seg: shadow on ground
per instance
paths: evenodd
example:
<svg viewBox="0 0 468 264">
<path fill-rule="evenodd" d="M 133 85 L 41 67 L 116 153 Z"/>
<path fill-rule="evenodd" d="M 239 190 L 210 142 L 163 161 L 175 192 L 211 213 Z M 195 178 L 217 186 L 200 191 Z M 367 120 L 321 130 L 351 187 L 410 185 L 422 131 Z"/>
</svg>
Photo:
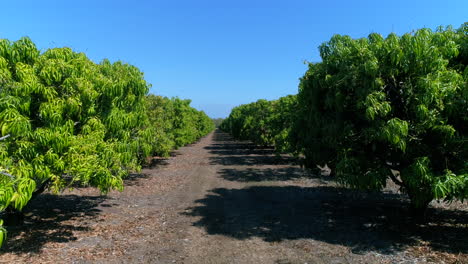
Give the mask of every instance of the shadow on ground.
<svg viewBox="0 0 468 264">
<path fill-rule="evenodd" d="M 149 159 L 148 163 L 145 167 L 145 168 L 149 168 L 151 169 L 160 167 L 165 166 L 169 164 L 169 158 L 163 157 L 151 157 L 153 158 Z M 171 153 L 171 157 L 174 157 L 178 155 L 179 154 L 173 153 Z"/>
<path fill-rule="evenodd" d="M 49 242 L 55 242 L 64 243 L 76 240 L 74 232 L 91 230 L 86 223 L 88 219 L 93 218 L 101 212 L 98 206 L 107 207 L 113 206 L 109 203 L 103 204 L 106 197 L 100 196 L 54 195 L 50 194 L 42 194 L 32 201 L 24 211 L 25 215 L 25 223 L 20 226 L 11 226 L 7 227 L 8 233 L 8 238 L 5 245 L 0 251 L 1 252 L 27 253 L 32 252 L 39 252 L 44 245 Z"/>
<path fill-rule="evenodd" d="M 130 173 L 130 174 L 126 176 L 123 180 L 124 182 L 124 186 L 137 186 L 142 184 L 138 181 L 141 179 L 146 179 L 150 177 L 150 175 L 149 174 L 141 173 Z"/>
<path fill-rule="evenodd" d="M 371 251 L 387 254 L 401 250 L 422 240 L 436 250 L 455 253 L 466 253 L 468 249 L 467 223 L 468 215 L 467 211 L 455 211 L 436 209 L 430 209 L 428 223 L 424 225 L 413 225 L 406 208 L 409 205 L 396 194 L 361 193 L 347 189 L 334 187 L 255 186 L 243 189 L 214 189 L 203 199 L 196 201 L 199 205 L 187 209 L 186 215 L 202 217 L 192 225 L 204 228 L 209 234 L 223 235 L 239 239 L 259 237 L 266 241 L 276 241 L 300 239 L 312 239 L 328 243 L 347 246 L 355 253 L 363 253 Z"/>
<path fill-rule="evenodd" d="M 285 181 L 303 178 L 306 177 L 311 177 L 303 169 L 295 167 L 286 167 L 284 168 L 267 168 L 263 169 L 253 168 L 248 168 L 241 170 L 226 168 L 220 170 L 219 175 L 223 178 L 230 181 L 247 182 L 275 181 Z"/>
<path fill-rule="evenodd" d="M 255 165 L 255 166 L 260 165 L 290 165 L 295 164 L 296 160 L 292 157 L 280 156 L 273 156 L 273 151 L 271 151 L 271 156 L 268 156 L 268 154 L 256 155 L 245 155 L 237 156 L 225 154 L 225 156 L 218 156 L 210 157 L 210 164 L 213 165 L 235 166 L 240 165 L 250 166 Z M 216 154 L 218 153 L 212 151 L 211 153 Z"/>
<path fill-rule="evenodd" d="M 274 147 L 266 146 L 258 146 L 249 141 L 242 141 L 234 140 L 229 134 L 219 131 L 214 132 L 213 139 L 214 143 L 204 148 L 215 156 L 210 157 L 210 164 L 215 165 L 240 165 L 244 166 L 257 165 L 290 165 L 297 164 L 297 159 L 288 155 L 282 155 L 275 153 Z"/>
<path fill-rule="evenodd" d="M 387 254 L 421 243 L 441 252 L 468 253 L 468 211 L 431 208 L 428 212 L 428 223 L 417 225 L 409 216 L 407 199 L 395 192 L 373 193 L 362 192 L 325 184 L 332 178 L 312 175 L 293 165 L 297 163 L 293 158 L 275 155 L 271 147 L 259 147 L 247 141 L 236 141 L 228 134 L 218 131 L 214 135 L 214 143 L 206 148 L 215 156 L 210 159 L 212 164 L 236 166 L 232 168 L 221 168 L 219 175 L 226 180 L 242 182 L 283 181 L 307 177 L 318 184 L 312 187 L 286 186 L 255 186 L 242 189 L 230 189 L 220 188 L 214 189 L 204 198 L 197 201 L 197 205 L 187 209 L 184 214 L 198 218 L 192 225 L 204 228 L 209 234 L 226 236 L 242 240 L 257 236 L 266 241 L 277 242 L 285 240 L 310 239 L 348 247 L 355 253 L 363 253 L 371 251 Z M 271 168 L 253 167 L 251 166 L 281 164 L 281 166 Z"/>
</svg>

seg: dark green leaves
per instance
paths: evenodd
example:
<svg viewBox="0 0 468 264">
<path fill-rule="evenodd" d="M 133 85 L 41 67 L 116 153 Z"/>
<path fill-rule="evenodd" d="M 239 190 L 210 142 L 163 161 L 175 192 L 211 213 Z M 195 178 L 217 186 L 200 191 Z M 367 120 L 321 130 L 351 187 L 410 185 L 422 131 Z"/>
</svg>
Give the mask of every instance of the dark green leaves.
<svg viewBox="0 0 468 264">
<path fill-rule="evenodd" d="M 295 132 L 299 138 L 298 142 L 306 157 L 306 164 L 311 167 L 326 163 L 334 169 L 343 183 L 360 188 L 381 189 L 385 184 L 385 175 L 390 176 L 390 168 L 400 170 L 403 189 L 408 192 L 416 207 L 424 207 L 431 199 L 466 199 L 467 143 L 467 82 L 465 53 L 466 31 L 463 26 L 458 32 L 448 27 L 434 32 L 428 29 L 423 29 L 401 36 L 391 34 L 385 39 L 377 34 L 372 34 L 366 39 L 352 39 L 347 36 L 335 36 L 320 47 L 323 62 L 312 65 L 301 80 L 298 98 L 300 107 L 300 112 Z"/>
</svg>

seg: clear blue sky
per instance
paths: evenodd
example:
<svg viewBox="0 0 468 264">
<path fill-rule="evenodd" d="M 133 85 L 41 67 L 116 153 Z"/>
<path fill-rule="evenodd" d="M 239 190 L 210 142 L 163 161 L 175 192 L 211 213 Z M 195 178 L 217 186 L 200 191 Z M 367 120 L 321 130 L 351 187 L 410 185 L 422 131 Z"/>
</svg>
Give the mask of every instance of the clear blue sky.
<svg viewBox="0 0 468 264">
<path fill-rule="evenodd" d="M 192 99 L 193 106 L 206 112 L 212 117 L 226 117 L 233 106 L 254 101 L 261 98 L 274 99 L 284 95 L 297 93 L 298 78 L 302 76 L 306 68 L 304 61 L 320 61 L 317 46 L 335 34 L 347 34 L 353 37 L 364 37 L 373 31 L 386 35 L 392 31 L 400 34 L 422 27 L 434 28 L 440 25 L 451 25 L 458 27 L 468 20 L 468 0 L 449 1 L 433 0 L 415 1 L 332 1 L 297 1 L 293 0 L 273 1 L 238 0 L 234 1 L 176 1 L 115 1 L 100 0 L 88 1 L 42 1 L 3 1 L 0 12 L 0 38 L 16 40 L 23 36 L 29 36 L 43 52 L 48 48 L 68 46 L 79 52 L 84 52 L 93 60 L 98 62 L 105 58 L 127 62 L 136 66 L 145 73 L 145 79 L 153 85 L 151 93 Z"/>
</svg>

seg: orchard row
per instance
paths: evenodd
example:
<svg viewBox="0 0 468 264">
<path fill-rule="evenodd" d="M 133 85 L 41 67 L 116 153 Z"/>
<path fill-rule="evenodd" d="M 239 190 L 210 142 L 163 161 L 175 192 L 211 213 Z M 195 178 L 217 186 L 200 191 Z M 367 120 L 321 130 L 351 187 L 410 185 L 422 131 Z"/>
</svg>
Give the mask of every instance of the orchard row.
<svg viewBox="0 0 468 264">
<path fill-rule="evenodd" d="M 149 155 L 167 156 L 171 150 L 195 141 L 214 129 L 214 124 L 206 114 L 191 107 L 190 100 L 172 99 L 148 94 L 150 85 L 144 80 L 142 72 L 136 67 L 119 62 L 111 63 L 107 60 L 97 64 L 88 59 L 85 54 L 73 52 L 70 48 L 54 48 L 41 53 L 30 39 L 23 38 L 15 42 L 0 39 L 0 124 L 2 140 L 0 144 L 0 211 L 21 211 L 33 197 L 47 189 L 58 192 L 72 185 L 93 186 L 105 193 L 112 189 L 122 190 L 124 177 L 130 172 L 139 170 Z M 0 244 L 4 240 L 6 232 L 5 228 L 0 228 Z"/>
<path fill-rule="evenodd" d="M 304 157 L 306 167 L 313 168 L 327 164 L 338 181 L 348 186 L 365 190 L 383 190 L 389 177 L 408 194 L 415 214 L 422 217 L 427 206 L 434 199 L 449 201 L 468 199 L 468 22 L 458 29 L 440 28 L 435 31 L 423 29 L 400 36 L 392 33 L 385 38 L 375 32 L 366 38 L 354 39 L 348 36 L 336 35 L 319 47 L 322 62 L 310 63 L 307 71 L 300 81 L 298 94 L 271 101 L 262 100 L 234 108 L 220 128 L 239 138 L 249 139 L 258 144 L 275 146 L 278 152 L 287 152 Z"/>
</svg>

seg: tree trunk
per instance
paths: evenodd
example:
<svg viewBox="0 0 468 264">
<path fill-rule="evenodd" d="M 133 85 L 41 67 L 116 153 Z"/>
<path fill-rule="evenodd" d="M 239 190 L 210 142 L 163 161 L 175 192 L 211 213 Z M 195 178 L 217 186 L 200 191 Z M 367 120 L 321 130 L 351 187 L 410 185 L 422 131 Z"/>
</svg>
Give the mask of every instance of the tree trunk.
<svg viewBox="0 0 468 264">
<path fill-rule="evenodd" d="M 413 204 L 411 204 L 410 208 L 410 212 L 411 216 L 416 223 L 425 223 L 427 220 L 427 205 L 425 206 L 416 206 Z"/>
<path fill-rule="evenodd" d="M 19 226 L 23 225 L 24 221 L 24 214 L 20 211 L 17 210 L 13 208 L 7 208 L 4 212 L 2 218 L 4 221 L 4 225 L 7 226 Z"/>
<path fill-rule="evenodd" d="M 42 183 L 40 187 L 34 191 L 30 200 L 32 200 L 42 193 L 46 190 L 48 186 L 51 181 L 51 179 L 47 179 L 46 181 Z"/>
<path fill-rule="evenodd" d="M 410 212 L 411 216 L 417 224 L 418 223 L 425 223 L 427 220 L 427 210 L 430 203 L 433 199 L 432 200 L 432 195 L 425 195 L 422 193 L 415 194 L 413 193 L 414 194 L 409 194 L 411 202 L 410 208 Z"/>
</svg>

